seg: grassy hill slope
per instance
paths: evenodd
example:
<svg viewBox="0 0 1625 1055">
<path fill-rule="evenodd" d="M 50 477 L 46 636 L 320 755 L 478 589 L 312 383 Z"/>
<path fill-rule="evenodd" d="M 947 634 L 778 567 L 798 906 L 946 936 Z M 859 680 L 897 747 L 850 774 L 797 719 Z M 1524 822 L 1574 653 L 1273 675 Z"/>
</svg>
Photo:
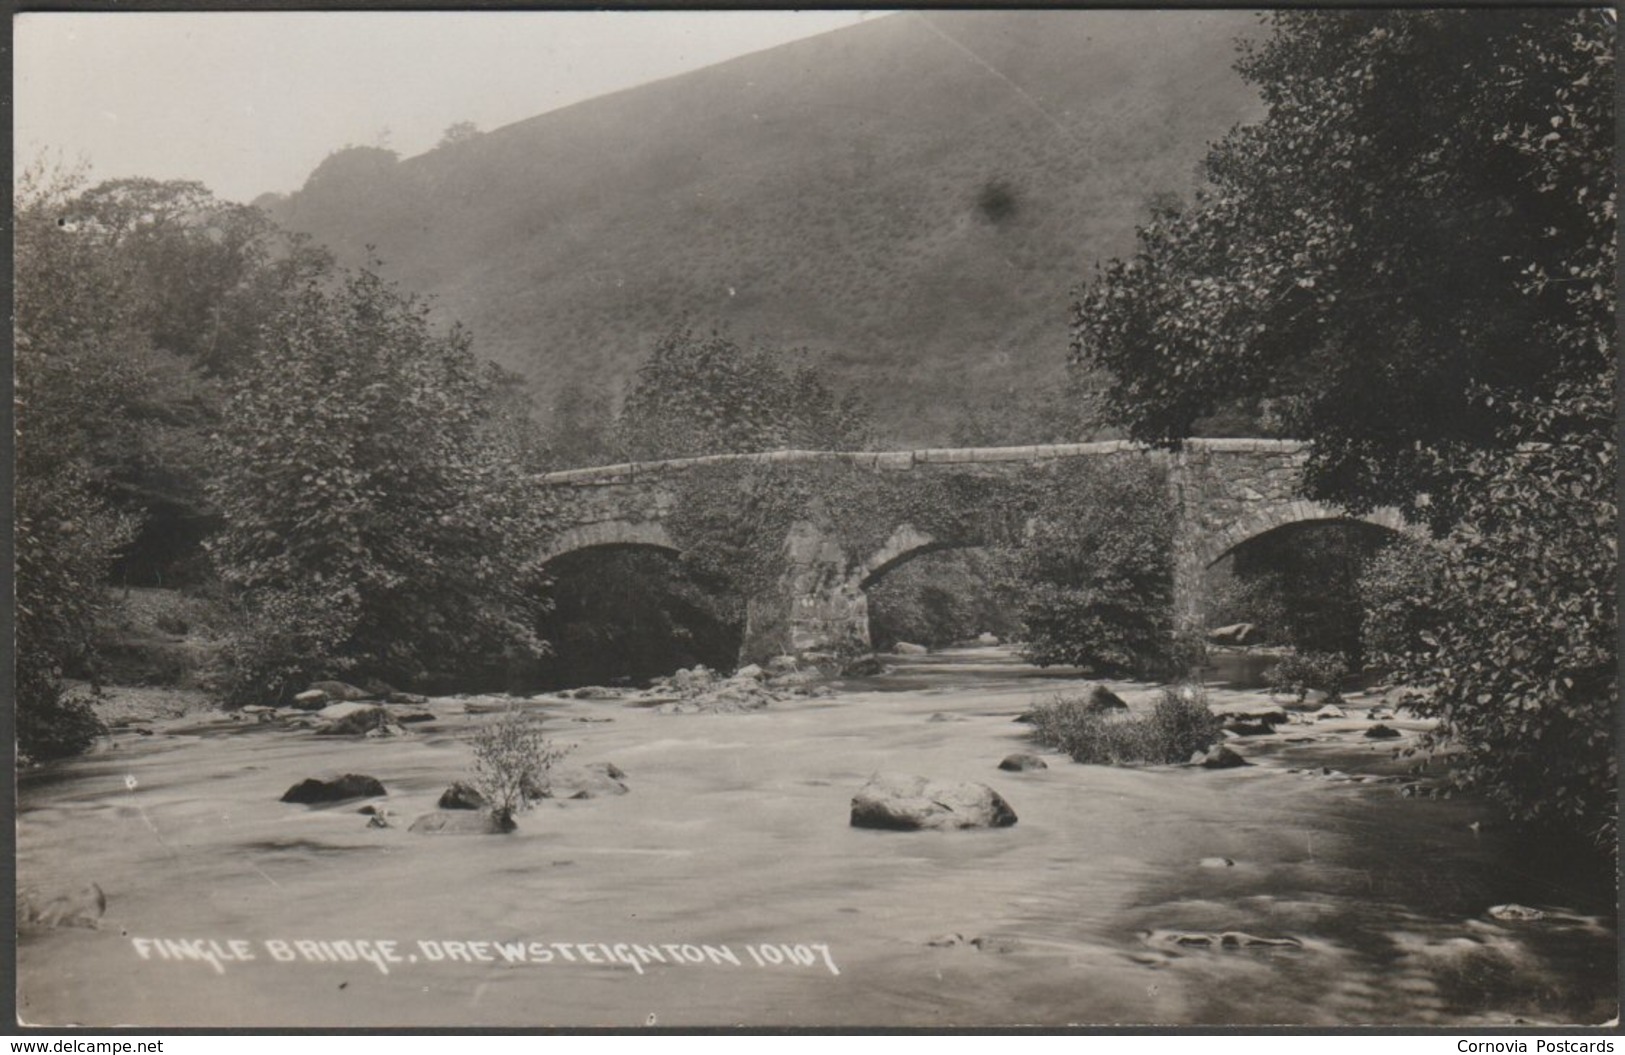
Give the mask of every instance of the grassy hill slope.
<svg viewBox="0 0 1625 1055">
<path fill-rule="evenodd" d="M 828 359 L 837 380 L 869 395 L 899 443 L 944 441 L 957 417 L 996 393 L 1051 386 L 1062 374 L 1069 293 L 1100 260 L 1131 248 L 1133 227 L 1155 195 L 1188 193 L 1206 144 L 1259 106 L 1231 69 L 1234 37 L 1254 31 L 1255 19 L 1238 12 L 906 12 L 555 111 L 405 160 L 364 147 L 335 154 L 274 212 L 354 261 L 370 243 L 408 287 L 436 295 L 439 312 L 468 323 L 485 354 L 528 375 L 544 397 L 570 381 L 619 386 L 658 337 L 683 320 L 784 346 L 805 346 Z"/>
</svg>

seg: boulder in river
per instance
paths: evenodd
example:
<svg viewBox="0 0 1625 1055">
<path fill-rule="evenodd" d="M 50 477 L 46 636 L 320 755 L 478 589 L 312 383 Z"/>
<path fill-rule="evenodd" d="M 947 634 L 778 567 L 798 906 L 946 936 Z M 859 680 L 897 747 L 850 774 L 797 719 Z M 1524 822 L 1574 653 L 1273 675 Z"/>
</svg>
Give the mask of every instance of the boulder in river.
<svg viewBox="0 0 1625 1055">
<path fill-rule="evenodd" d="M 1270 723 L 1262 721 L 1253 722 L 1241 721 L 1231 721 L 1224 726 L 1225 730 L 1239 736 L 1249 736 L 1272 735 L 1276 732 Z"/>
<path fill-rule="evenodd" d="M 857 658 L 843 664 L 840 671 L 843 676 L 856 677 L 862 677 L 877 676 L 885 672 L 885 668 L 877 657 L 873 655 L 865 655 Z"/>
<path fill-rule="evenodd" d="M 1239 931 L 1210 932 L 1164 931 L 1159 930 L 1141 934 L 1148 944 L 1181 948 L 1225 948 L 1230 949 L 1253 948 L 1303 948 L 1302 940 L 1292 937 L 1265 937 Z"/>
<path fill-rule="evenodd" d="M 900 642 L 895 643 L 892 649 L 893 653 L 899 655 L 923 655 L 928 653 L 929 649 L 925 646 L 910 642 Z"/>
<path fill-rule="evenodd" d="M 1514 903 L 1509 903 L 1490 907 L 1487 912 L 1492 918 L 1502 921 L 1529 922 L 1543 920 L 1546 914 L 1541 910 Z"/>
<path fill-rule="evenodd" d="M 341 681 L 331 680 L 326 680 L 311 683 L 306 690 L 318 690 L 322 692 L 332 701 L 354 701 L 368 699 L 371 695 L 365 690 L 353 685 Z"/>
<path fill-rule="evenodd" d="M 1199 752 L 1193 755 L 1190 763 L 1209 769 L 1225 769 L 1251 765 L 1240 755 L 1223 744 L 1212 746 L 1204 753 Z"/>
<path fill-rule="evenodd" d="M 1328 703 L 1309 715 L 1315 721 L 1347 718 L 1346 712 L 1341 708 Z"/>
<path fill-rule="evenodd" d="M 1090 686 L 1086 691 L 1085 710 L 1090 713 L 1105 713 L 1117 711 L 1127 711 L 1128 707 L 1125 702 L 1104 684 L 1097 683 Z"/>
<path fill-rule="evenodd" d="M 314 731 L 320 735 L 363 735 L 388 726 L 390 722 L 390 716 L 382 706 L 370 703 L 343 702 L 333 704 L 319 711 L 316 716 L 321 721 Z"/>
<path fill-rule="evenodd" d="M 309 778 L 289 788 L 281 798 L 282 803 L 315 804 L 342 801 L 348 799 L 388 795 L 386 789 L 375 777 L 358 774 L 346 774 L 331 780 Z"/>
<path fill-rule="evenodd" d="M 1047 762 L 1038 756 L 1026 753 L 1017 753 L 1006 756 L 998 765 L 999 770 L 1015 772 L 1048 769 Z"/>
<path fill-rule="evenodd" d="M 625 781 L 627 774 L 610 761 L 577 766 L 573 765 L 559 766 L 550 769 L 545 785 L 533 784 L 525 788 L 526 798 L 537 799 L 544 798 L 582 800 L 628 794 L 629 789 Z"/>
<path fill-rule="evenodd" d="M 418 817 L 409 828 L 410 832 L 422 834 L 469 835 L 494 835 L 507 834 L 517 829 L 516 823 L 508 816 L 499 817 L 487 811 L 474 812 L 459 810 L 455 811 L 436 811 Z"/>
<path fill-rule="evenodd" d="M 67 927 L 98 929 L 108 901 L 99 884 L 92 882 L 72 892 L 47 898 L 32 891 L 19 891 L 16 900 L 16 923 L 19 930 L 48 929 Z"/>
<path fill-rule="evenodd" d="M 295 695 L 291 702 L 294 707 L 303 710 L 319 710 L 332 702 L 325 692 L 319 689 L 308 689 Z"/>
<path fill-rule="evenodd" d="M 665 679 L 656 679 L 655 685 L 659 685 L 664 681 L 664 687 L 682 694 L 697 694 L 711 688 L 718 679 L 716 674 L 703 665 L 697 665 L 692 668 L 680 669 Z"/>
<path fill-rule="evenodd" d="M 1287 724 L 1290 719 L 1288 713 L 1282 708 L 1273 704 L 1251 703 L 1225 703 L 1212 706 L 1211 711 L 1218 717 L 1226 721 L 1247 721 L 1268 723 L 1272 725 Z"/>
<path fill-rule="evenodd" d="M 892 830 L 945 830 L 1010 826 L 1017 822 L 1017 816 L 1006 801 L 993 789 L 979 782 L 938 783 L 921 776 L 876 774 L 851 800 L 850 819 L 851 826 Z"/>
<path fill-rule="evenodd" d="M 484 796 L 473 786 L 463 781 L 456 781 L 441 794 L 436 806 L 442 810 L 478 810 L 487 808 L 488 803 Z"/>
<path fill-rule="evenodd" d="M 1381 723 L 1369 727 L 1364 734 L 1366 738 L 1377 739 L 1389 739 L 1398 738 L 1404 735 L 1399 731 Z"/>
</svg>

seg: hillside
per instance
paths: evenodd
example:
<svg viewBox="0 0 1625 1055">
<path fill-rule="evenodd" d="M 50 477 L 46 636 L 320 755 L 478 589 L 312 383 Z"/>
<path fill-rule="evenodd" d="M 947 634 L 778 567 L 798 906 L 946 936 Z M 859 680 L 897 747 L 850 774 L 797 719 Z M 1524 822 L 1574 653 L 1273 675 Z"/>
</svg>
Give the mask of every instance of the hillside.
<svg viewBox="0 0 1625 1055">
<path fill-rule="evenodd" d="M 469 324 L 483 353 L 529 376 L 544 399 L 569 382 L 618 387 L 659 336 L 682 320 L 824 355 L 838 380 L 867 394 L 898 443 L 942 442 L 959 415 L 999 393 L 1047 388 L 1062 376 L 1069 292 L 1102 259 L 1130 249 L 1134 225 L 1157 195 L 1188 193 L 1206 144 L 1260 105 L 1231 69 L 1234 37 L 1255 31 L 1255 18 L 1240 12 L 1005 12 L 906 12 L 555 111 L 405 160 L 367 147 L 338 152 L 319 167 L 302 190 L 271 205 L 281 222 L 312 234 L 353 263 L 370 243 L 407 287 L 435 295 L 439 312 Z"/>
</svg>

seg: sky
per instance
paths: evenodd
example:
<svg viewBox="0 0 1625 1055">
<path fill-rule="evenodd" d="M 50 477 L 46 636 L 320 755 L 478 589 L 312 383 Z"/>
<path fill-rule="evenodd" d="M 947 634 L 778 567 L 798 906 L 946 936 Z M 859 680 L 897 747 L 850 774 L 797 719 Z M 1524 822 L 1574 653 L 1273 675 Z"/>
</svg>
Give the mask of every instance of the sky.
<svg viewBox="0 0 1625 1055">
<path fill-rule="evenodd" d="M 14 22 L 14 144 L 19 172 L 37 157 L 88 164 L 93 179 L 133 176 L 200 180 L 222 199 L 247 202 L 267 191 L 290 193 L 330 152 L 348 145 L 385 146 L 409 157 L 432 148 L 449 125 L 468 120 L 485 131 L 566 105 L 879 16 L 860 11 L 632 12 L 392 12 L 28 13 Z"/>
</svg>

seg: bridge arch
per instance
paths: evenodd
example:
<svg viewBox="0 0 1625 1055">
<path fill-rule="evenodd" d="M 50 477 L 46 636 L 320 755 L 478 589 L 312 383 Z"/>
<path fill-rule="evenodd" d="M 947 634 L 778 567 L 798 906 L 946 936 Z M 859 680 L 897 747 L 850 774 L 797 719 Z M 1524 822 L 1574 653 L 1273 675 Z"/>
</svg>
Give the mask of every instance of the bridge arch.
<svg viewBox="0 0 1625 1055">
<path fill-rule="evenodd" d="M 542 563 L 547 563 L 567 554 L 591 548 L 611 546 L 637 546 L 661 549 L 675 554 L 681 550 L 661 522 L 617 520 L 581 525 L 565 530 L 551 539 L 542 557 Z"/>
<path fill-rule="evenodd" d="M 1326 523 L 1363 523 L 1403 533 L 1413 530 L 1398 511 L 1390 508 L 1380 509 L 1364 515 L 1353 515 L 1344 510 L 1307 500 L 1275 503 L 1254 512 L 1206 538 L 1197 548 L 1197 562 L 1203 569 L 1208 568 L 1245 543 L 1280 528 L 1301 524 Z"/>
<path fill-rule="evenodd" d="M 858 589 L 866 589 L 892 569 L 918 556 L 947 549 L 958 548 L 959 544 L 943 541 L 907 523 L 899 526 L 877 551 L 861 562 L 848 583 Z"/>
</svg>

